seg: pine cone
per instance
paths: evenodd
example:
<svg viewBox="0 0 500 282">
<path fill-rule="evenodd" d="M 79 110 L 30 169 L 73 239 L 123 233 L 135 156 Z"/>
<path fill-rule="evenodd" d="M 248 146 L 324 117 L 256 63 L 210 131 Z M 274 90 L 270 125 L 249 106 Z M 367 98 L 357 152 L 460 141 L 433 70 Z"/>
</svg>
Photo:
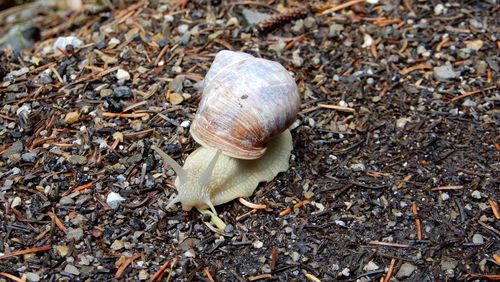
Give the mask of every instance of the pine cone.
<svg viewBox="0 0 500 282">
<path fill-rule="evenodd" d="M 262 32 L 269 32 L 294 20 L 304 18 L 305 18 L 311 9 L 308 7 L 301 7 L 292 9 L 286 13 L 277 14 L 259 23 L 259 30 Z"/>
</svg>

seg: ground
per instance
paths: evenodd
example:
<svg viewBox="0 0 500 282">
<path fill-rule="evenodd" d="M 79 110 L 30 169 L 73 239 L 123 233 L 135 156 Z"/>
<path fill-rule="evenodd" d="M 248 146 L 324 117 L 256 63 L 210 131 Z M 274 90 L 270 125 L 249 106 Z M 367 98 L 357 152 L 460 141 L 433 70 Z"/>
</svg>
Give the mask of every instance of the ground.
<svg viewBox="0 0 500 282">
<path fill-rule="evenodd" d="M 500 271 L 499 171 L 500 167 L 499 110 L 499 5 L 493 1 L 350 1 L 345 4 L 333 1 L 247 1 L 237 2 L 188 0 L 125 4 L 121 1 L 103 1 L 101 6 L 86 2 L 82 10 L 60 10 L 35 2 L 0 12 L 2 34 L 19 29 L 0 41 L 2 46 L 16 49 L 0 51 L 0 277 L 36 281 L 73 280 L 150 279 L 180 281 L 249 281 L 261 279 L 271 281 L 383 281 L 442 281 L 497 278 Z M 267 183 L 261 183 L 253 195 L 245 200 L 266 207 L 255 211 L 236 200 L 217 207 L 219 217 L 228 225 L 222 232 L 211 225 L 210 219 L 193 210 L 164 209 L 174 191 L 174 172 L 149 148 L 155 143 L 181 163 L 198 146 L 188 132 L 202 94 L 194 86 L 203 79 L 217 51 L 226 49 L 241 51 L 281 63 L 295 76 L 303 103 L 296 122 L 291 126 L 294 145 L 289 170 Z M 57 37 L 76 36 L 73 46 L 53 50 Z M 113 207 L 108 196 L 113 194 L 121 203 Z"/>
</svg>

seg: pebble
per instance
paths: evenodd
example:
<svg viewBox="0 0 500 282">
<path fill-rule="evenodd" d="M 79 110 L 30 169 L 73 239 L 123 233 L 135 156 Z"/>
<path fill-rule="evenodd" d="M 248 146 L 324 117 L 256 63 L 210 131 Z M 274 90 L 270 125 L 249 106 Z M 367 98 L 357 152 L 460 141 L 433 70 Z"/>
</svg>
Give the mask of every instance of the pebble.
<svg viewBox="0 0 500 282">
<path fill-rule="evenodd" d="M 79 112 L 70 112 L 66 114 L 64 121 L 67 124 L 71 124 L 75 123 L 79 121 L 80 116 Z"/>
<path fill-rule="evenodd" d="M 259 249 L 263 247 L 263 243 L 260 241 L 257 240 L 252 243 L 253 247 Z"/>
<path fill-rule="evenodd" d="M 483 73 L 485 72 L 488 66 L 488 65 L 485 61 L 481 60 L 480 61 L 476 61 L 475 66 L 476 71 L 482 74 Z"/>
<path fill-rule="evenodd" d="M 149 277 L 149 275 L 147 271 L 145 270 L 141 270 L 139 273 L 138 278 L 141 280 L 147 280 Z"/>
<path fill-rule="evenodd" d="M 440 195 L 442 201 L 447 201 L 450 197 L 448 193 L 444 192 Z"/>
<path fill-rule="evenodd" d="M 234 226 L 230 224 L 229 224 L 224 228 L 224 232 L 229 233 L 233 232 L 234 230 Z"/>
<path fill-rule="evenodd" d="M 130 88 L 126 86 L 122 86 L 114 88 L 113 93 L 114 93 L 114 97 L 121 98 L 129 98 L 132 96 L 132 92 Z"/>
<path fill-rule="evenodd" d="M 182 92 L 183 88 L 184 78 L 182 77 L 175 77 L 168 85 L 168 89 L 173 90 L 173 91 L 178 93 Z"/>
<path fill-rule="evenodd" d="M 190 27 L 186 24 L 182 24 L 177 27 L 177 31 L 179 34 L 183 34 L 187 32 L 189 28 Z"/>
<path fill-rule="evenodd" d="M 124 198 L 119 194 L 115 192 L 110 192 L 107 196 L 107 198 L 106 203 L 111 207 L 114 209 L 116 209 L 119 205 L 119 204 L 127 199 Z"/>
<path fill-rule="evenodd" d="M 114 37 L 110 39 L 108 44 L 110 45 L 110 46 L 119 44 L 120 43 L 120 39 L 119 41 L 116 37 Z"/>
<path fill-rule="evenodd" d="M 269 15 L 264 13 L 256 12 L 252 10 L 248 9 L 243 9 L 243 11 L 242 12 L 245 19 L 249 25 L 256 24 L 260 22 L 269 18 L 271 16 Z"/>
<path fill-rule="evenodd" d="M 67 205 L 72 205 L 74 204 L 74 200 L 70 197 L 66 196 L 67 197 L 63 197 L 59 200 L 59 204 L 64 206 Z"/>
<path fill-rule="evenodd" d="M 85 165 L 87 162 L 87 158 L 85 156 L 75 155 L 70 155 L 68 158 L 68 160 L 71 164 L 76 165 Z"/>
<path fill-rule="evenodd" d="M 374 263 L 373 261 L 369 261 L 363 268 L 364 271 L 373 271 L 379 269 L 379 266 Z"/>
<path fill-rule="evenodd" d="M 19 206 L 19 204 L 20 206 L 22 201 L 21 198 L 17 197 L 15 197 L 13 201 L 12 199 L 12 203 L 10 205 L 11 208 L 14 208 Z"/>
<path fill-rule="evenodd" d="M 184 99 L 183 99 L 182 95 L 181 95 L 177 93 L 173 93 L 169 95 L 169 102 L 173 105 L 177 105 L 183 102 Z"/>
<path fill-rule="evenodd" d="M 70 264 L 67 264 L 65 268 L 64 267 L 64 272 L 74 275 L 78 276 L 79 274 L 80 276 L 80 273 L 78 269 L 74 266 Z"/>
<path fill-rule="evenodd" d="M 416 267 L 413 265 L 409 263 L 403 263 L 400 268 L 396 275 L 396 278 L 403 279 L 411 276 L 411 274 L 415 271 Z"/>
<path fill-rule="evenodd" d="M 443 12 L 445 8 L 443 4 L 440 3 L 438 4 L 434 7 L 434 15 L 438 16 Z"/>
<path fill-rule="evenodd" d="M 69 37 L 60 37 L 54 42 L 53 46 L 53 50 L 55 54 L 61 54 L 61 52 L 57 49 L 66 50 L 66 46 L 71 45 L 74 47 L 79 47 L 83 45 L 84 44 L 81 40 L 76 37 L 72 36 L 67 36 Z"/>
<path fill-rule="evenodd" d="M 22 142 L 20 141 L 16 141 L 8 148 L 6 152 L 2 154 L 3 159 L 4 158 L 8 158 L 10 155 L 22 152 L 22 151 L 24 147 Z"/>
<path fill-rule="evenodd" d="M 452 66 L 450 65 L 444 65 L 442 66 L 433 68 L 433 73 L 434 77 L 438 80 L 445 81 L 451 79 L 457 78 L 459 74 L 459 73 L 454 71 Z"/>
<path fill-rule="evenodd" d="M 400 128 L 404 128 L 406 125 L 410 120 L 410 119 L 403 117 L 405 118 L 400 118 L 396 120 L 396 127 Z"/>
<path fill-rule="evenodd" d="M 35 162 L 36 154 L 35 152 L 27 152 L 29 153 L 25 153 L 21 155 L 21 158 L 23 162 L 32 163 L 34 163 Z"/>
<path fill-rule="evenodd" d="M 303 20 L 304 24 L 305 27 L 309 29 L 315 26 L 316 24 L 316 19 L 313 17 L 310 16 L 308 17 Z"/>
<path fill-rule="evenodd" d="M 481 193 L 477 190 L 476 190 L 472 192 L 471 195 L 474 199 L 481 199 Z"/>
<path fill-rule="evenodd" d="M 56 245 L 56 249 L 58 253 L 61 257 L 65 257 L 69 252 L 69 247 L 67 246 L 58 245 L 57 247 Z"/>
<path fill-rule="evenodd" d="M 484 244 L 484 238 L 481 234 L 477 234 L 477 233 L 473 235 L 472 240 L 474 244 Z"/>
<path fill-rule="evenodd" d="M 296 262 L 300 259 L 300 255 L 299 253 L 294 251 L 294 253 L 293 251 L 291 257 L 294 262 Z"/>
<path fill-rule="evenodd" d="M 27 280 L 33 282 L 41 281 L 40 280 L 40 276 L 36 273 L 31 272 L 27 272 L 26 274 L 25 272 L 26 278 Z"/>
<path fill-rule="evenodd" d="M 484 43 L 482 40 L 472 40 L 474 41 L 470 41 L 466 42 L 466 47 L 469 49 L 477 51 L 481 49 L 483 47 Z"/>
<path fill-rule="evenodd" d="M 112 250 L 116 251 L 122 249 L 124 246 L 123 242 L 120 240 L 115 240 L 110 247 Z"/>
<path fill-rule="evenodd" d="M 119 80 L 125 81 L 130 79 L 130 74 L 126 71 L 122 69 L 118 69 L 116 74 L 116 78 Z"/>
<path fill-rule="evenodd" d="M 83 229 L 81 228 L 71 228 L 71 227 L 67 229 L 66 239 L 71 240 L 77 241 L 81 240 L 83 236 Z"/>
<path fill-rule="evenodd" d="M 113 90 L 109 89 L 102 89 L 102 91 L 101 89 L 99 93 L 100 95 L 100 96 L 104 98 L 110 96 L 112 93 L 113 95 Z"/>
<path fill-rule="evenodd" d="M 350 269 L 348 268 L 344 268 L 341 272 L 342 275 L 347 277 L 350 276 Z"/>
<path fill-rule="evenodd" d="M 300 20 L 297 20 L 294 25 L 293 25 L 291 29 L 294 33 L 299 34 L 303 33 L 304 31 L 304 22 L 301 18 Z"/>
</svg>

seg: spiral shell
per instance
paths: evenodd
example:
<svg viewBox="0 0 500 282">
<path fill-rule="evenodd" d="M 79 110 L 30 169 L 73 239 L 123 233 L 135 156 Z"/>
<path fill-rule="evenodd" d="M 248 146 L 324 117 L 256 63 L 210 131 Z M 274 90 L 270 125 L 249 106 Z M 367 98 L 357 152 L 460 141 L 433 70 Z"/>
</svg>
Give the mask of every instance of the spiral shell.
<svg viewBox="0 0 500 282">
<path fill-rule="evenodd" d="M 216 149 L 229 156 L 241 159 L 257 159 L 265 152 L 267 142 L 285 130 L 295 121 L 300 105 L 300 99 L 295 81 L 285 68 L 279 63 L 264 59 L 256 58 L 251 55 L 241 52 L 221 51 L 216 56 L 214 61 L 205 78 L 201 102 L 191 127 L 191 134 L 195 140 L 203 146 Z"/>
</svg>

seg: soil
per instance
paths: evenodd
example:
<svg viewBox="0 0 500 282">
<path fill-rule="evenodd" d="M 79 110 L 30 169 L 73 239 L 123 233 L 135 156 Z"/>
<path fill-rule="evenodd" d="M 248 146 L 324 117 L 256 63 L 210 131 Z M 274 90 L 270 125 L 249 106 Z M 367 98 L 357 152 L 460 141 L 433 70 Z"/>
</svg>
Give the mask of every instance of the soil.
<svg viewBox="0 0 500 282">
<path fill-rule="evenodd" d="M 326 2 L 282 1 L 185 1 L 138 2 L 102 1 L 102 5 L 85 2 L 84 8 L 73 11 L 30 3 L 0 12 L 2 35 L 16 28 L 30 31 L 3 38 L 0 65 L 0 281 L 113 280 L 204 281 L 442 281 L 499 279 L 500 269 L 500 195 L 499 26 L 499 5 L 493 1 L 372 1 Z M 281 63 L 295 76 L 303 103 L 296 122 L 291 126 L 294 145 L 289 169 L 268 183 L 261 183 L 248 202 L 266 206 L 248 207 L 237 200 L 216 207 L 219 218 L 228 225 L 222 230 L 212 225 L 210 217 L 195 211 L 182 211 L 179 205 L 167 210 L 168 199 L 175 194 L 175 174 L 150 148 L 155 143 L 180 163 L 198 146 L 188 132 L 202 94 L 195 87 L 207 72 L 216 53 L 226 49 L 241 51 Z M 75 35 L 81 42 L 54 51 L 56 38 Z M 119 203 L 110 201 L 111 194 Z"/>
</svg>

